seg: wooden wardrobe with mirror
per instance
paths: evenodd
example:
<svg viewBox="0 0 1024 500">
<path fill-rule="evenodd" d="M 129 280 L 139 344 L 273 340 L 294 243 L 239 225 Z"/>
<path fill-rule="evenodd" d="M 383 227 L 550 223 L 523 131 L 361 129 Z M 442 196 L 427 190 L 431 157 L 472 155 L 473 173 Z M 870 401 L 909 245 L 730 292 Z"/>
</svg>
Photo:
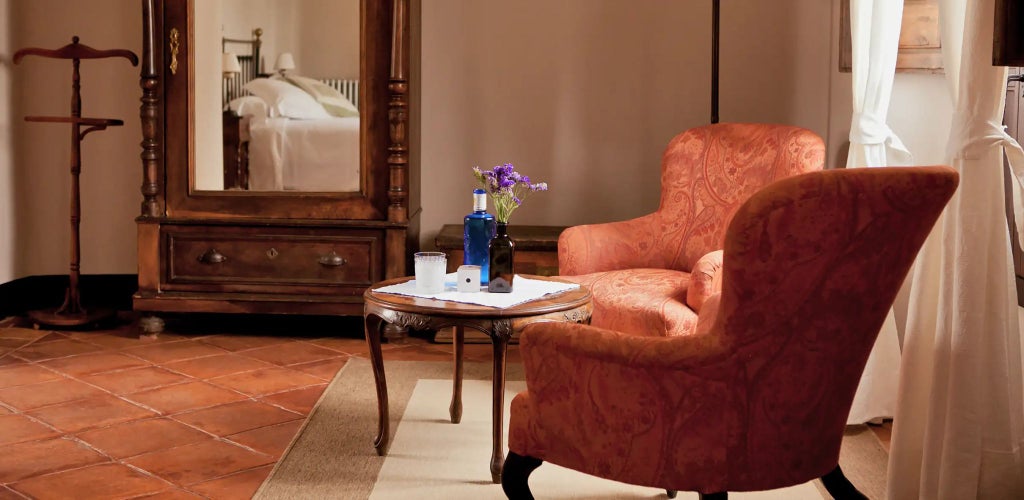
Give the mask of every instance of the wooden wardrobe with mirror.
<svg viewBox="0 0 1024 500">
<path fill-rule="evenodd" d="M 138 289 L 133 302 L 144 318 L 143 329 L 160 329 L 162 313 L 236 313 L 361 315 L 363 291 L 374 282 L 408 274 L 412 254 L 418 245 L 418 187 L 411 183 L 408 140 L 409 0 L 143 0 L 142 129 L 143 199 L 138 219 Z"/>
</svg>

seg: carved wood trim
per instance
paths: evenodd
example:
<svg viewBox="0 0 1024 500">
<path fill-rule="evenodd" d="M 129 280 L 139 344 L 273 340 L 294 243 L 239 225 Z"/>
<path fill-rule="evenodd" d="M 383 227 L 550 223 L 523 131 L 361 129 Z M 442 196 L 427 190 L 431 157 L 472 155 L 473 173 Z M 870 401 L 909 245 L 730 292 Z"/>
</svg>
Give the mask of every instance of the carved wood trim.
<svg viewBox="0 0 1024 500">
<path fill-rule="evenodd" d="M 373 313 L 378 316 L 388 323 L 397 326 L 405 328 L 410 328 L 420 330 L 425 330 L 430 327 L 432 318 L 428 316 L 411 313 L 407 313 L 391 310 L 378 310 Z"/>
<path fill-rule="evenodd" d="M 565 321 L 573 323 L 586 324 L 590 324 L 591 315 L 592 311 L 590 307 L 580 308 L 565 312 L 564 317 Z"/>
<path fill-rule="evenodd" d="M 389 200 L 388 213 L 388 221 L 401 223 L 408 222 L 409 184 L 408 159 L 408 88 L 407 71 L 409 62 L 408 13 L 408 0 L 394 0 L 393 9 L 393 32 L 390 78 L 388 87 L 391 92 L 388 115 L 390 143 L 388 147 L 389 183 L 388 196 Z"/>
<path fill-rule="evenodd" d="M 141 126 L 143 137 L 140 156 L 142 161 L 143 179 L 140 190 L 143 197 L 140 216 L 144 218 L 155 218 L 160 216 L 162 212 L 158 199 L 161 188 L 158 177 L 160 165 L 160 144 L 158 140 L 159 95 L 159 79 L 154 48 L 157 30 L 155 14 L 162 11 L 162 0 L 142 0 L 143 28 L 143 48 L 140 81 L 142 92 L 140 111 Z"/>
<path fill-rule="evenodd" d="M 513 322 L 511 319 L 504 318 L 493 320 L 492 333 L 505 342 L 507 342 L 512 336 L 514 328 L 513 327 Z"/>
</svg>

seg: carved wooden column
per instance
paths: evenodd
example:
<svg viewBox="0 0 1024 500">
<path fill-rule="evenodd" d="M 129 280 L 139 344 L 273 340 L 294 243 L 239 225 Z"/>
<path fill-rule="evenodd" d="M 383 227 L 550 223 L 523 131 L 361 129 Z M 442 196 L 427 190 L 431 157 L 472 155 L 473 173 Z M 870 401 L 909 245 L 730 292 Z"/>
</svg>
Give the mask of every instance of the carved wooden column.
<svg viewBox="0 0 1024 500">
<path fill-rule="evenodd" d="M 142 92 L 140 111 L 141 127 L 143 135 L 141 156 L 143 168 L 143 181 L 140 189 L 144 199 L 141 205 L 141 217 L 146 218 L 160 217 L 161 212 L 157 197 L 159 193 L 159 144 L 157 138 L 159 96 L 157 66 L 154 53 L 155 41 L 155 0 L 142 0 L 144 34 L 143 39 L 143 54 L 140 81 Z"/>
<path fill-rule="evenodd" d="M 390 176 L 388 220 L 392 222 L 408 222 L 409 177 L 408 168 L 408 74 L 409 57 L 408 20 L 408 0 L 393 0 L 393 34 L 389 89 L 391 93 L 388 112 L 390 141 L 388 161 Z"/>
</svg>

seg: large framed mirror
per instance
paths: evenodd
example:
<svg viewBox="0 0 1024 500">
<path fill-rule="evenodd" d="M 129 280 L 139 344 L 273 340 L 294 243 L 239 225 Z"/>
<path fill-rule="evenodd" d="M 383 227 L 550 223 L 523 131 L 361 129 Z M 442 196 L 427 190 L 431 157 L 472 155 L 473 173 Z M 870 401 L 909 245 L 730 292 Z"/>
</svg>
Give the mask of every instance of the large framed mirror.
<svg viewBox="0 0 1024 500">
<path fill-rule="evenodd" d="M 362 192 L 360 170 L 360 120 L 358 104 L 360 73 L 360 0 L 211 0 L 195 4 L 194 60 L 196 162 L 192 182 L 193 191 L 308 192 L 351 193 Z"/>
<path fill-rule="evenodd" d="M 358 315 L 362 310 L 362 292 L 376 281 L 405 275 L 418 244 L 418 190 L 410 176 L 408 136 L 409 0 L 141 0 L 143 13 L 142 104 L 142 208 L 138 221 L 139 287 L 133 302 L 139 311 Z"/>
<path fill-rule="evenodd" d="M 188 38 L 178 35 L 178 67 L 167 79 L 167 162 L 168 212 L 177 216 L 215 212 L 226 216 L 249 216 L 256 212 L 273 217 L 371 219 L 386 219 L 389 187 L 387 171 L 388 111 L 393 15 L 392 2 L 385 0 L 181 0 L 186 19 L 165 18 L 172 23 L 189 23 Z M 176 133 L 188 130 L 187 137 Z"/>
</svg>

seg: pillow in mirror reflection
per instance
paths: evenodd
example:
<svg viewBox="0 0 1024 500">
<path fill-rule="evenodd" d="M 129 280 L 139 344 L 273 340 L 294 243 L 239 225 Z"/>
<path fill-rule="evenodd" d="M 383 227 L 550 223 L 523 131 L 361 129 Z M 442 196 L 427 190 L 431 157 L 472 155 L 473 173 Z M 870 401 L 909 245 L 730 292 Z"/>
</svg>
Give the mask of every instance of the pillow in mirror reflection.
<svg viewBox="0 0 1024 500">
<path fill-rule="evenodd" d="M 265 102 L 269 108 L 271 117 L 283 117 L 295 119 L 323 119 L 332 117 L 314 98 L 300 88 L 283 81 L 264 78 L 257 78 L 244 85 L 245 89 Z"/>
<path fill-rule="evenodd" d="M 291 74 L 283 76 L 286 80 L 304 91 L 313 97 L 331 115 L 339 118 L 350 117 L 359 115 L 359 111 L 343 94 L 333 87 L 321 81 L 310 78 Z"/>
<path fill-rule="evenodd" d="M 236 98 L 229 102 L 228 107 L 236 116 L 248 116 L 255 119 L 264 119 L 269 117 L 269 109 L 266 103 L 260 98 L 253 95 Z"/>
</svg>

